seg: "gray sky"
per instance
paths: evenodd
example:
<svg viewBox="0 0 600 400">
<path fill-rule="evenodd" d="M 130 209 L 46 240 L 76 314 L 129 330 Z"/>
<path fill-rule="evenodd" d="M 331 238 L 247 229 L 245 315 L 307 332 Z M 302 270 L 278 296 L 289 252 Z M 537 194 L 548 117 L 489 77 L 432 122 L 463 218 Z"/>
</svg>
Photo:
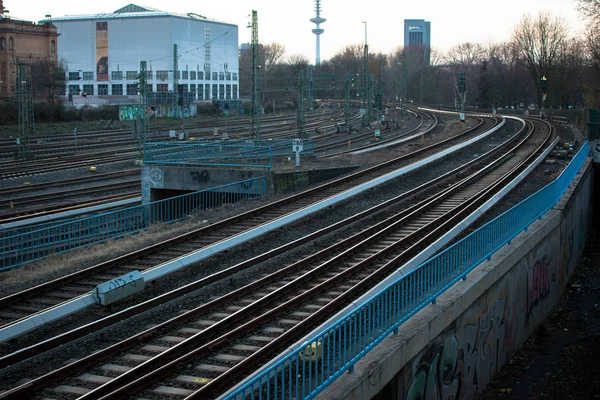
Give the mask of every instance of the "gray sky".
<svg viewBox="0 0 600 400">
<path fill-rule="evenodd" d="M 321 59 L 325 60 L 331 57 L 347 44 L 364 43 L 365 31 L 363 21 L 367 22 L 368 43 L 371 51 L 381 51 L 387 53 L 403 43 L 403 19 L 425 19 L 431 21 L 431 34 L 432 46 L 444 51 L 459 43 L 468 41 L 482 43 L 509 40 L 512 29 L 525 13 L 535 14 L 540 10 L 549 10 L 562 17 L 570 27 L 571 34 L 575 35 L 583 30 L 584 24 L 578 16 L 575 0 L 414 0 L 410 1 L 376 0 L 365 1 L 349 0 L 322 0 L 322 16 L 328 20 L 320 26 L 326 31 L 321 37 Z M 235 0 L 194 2 L 182 0 L 159 1 L 155 0 L 140 0 L 132 3 L 183 14 L 190 12 L 239 25 L 239 43 L 250 42 L 250 29 L 246 28 L 252 8 L 258 11 L 260 43 L 278 42 L 285 45 L 288 54 L 304 54 L 314 63 L 315 37 L 311 32 L 315 25 L 308 20 L 314 16 L 314 0 Z M 130 0 L 105 0 L 101 2 L 92 2 L 77 0 L 50 1 L 46 0 L 4 0 L 4 5 L 14 17 L 37 21 L 49 13 L 54 17 L 68 15 L 91 14 L 112 12 L 128 4 Z"/>
</svg>

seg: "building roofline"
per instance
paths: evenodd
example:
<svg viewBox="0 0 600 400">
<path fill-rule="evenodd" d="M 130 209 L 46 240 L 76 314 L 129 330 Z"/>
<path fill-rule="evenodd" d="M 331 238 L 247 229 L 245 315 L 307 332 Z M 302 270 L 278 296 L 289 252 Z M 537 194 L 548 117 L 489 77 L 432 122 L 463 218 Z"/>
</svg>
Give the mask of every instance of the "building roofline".
<svg viewBox="0 0 600 400">
<path fill-rule="evenodd" d="M 39 21 L 39 23 L 54 22 L 86 21 L 101 20 L 149 18 L 175 18 L 202 22 L 206 22 L 223 25 L 237 27 L 237 25 L 213 19 L 205 18 L 196 13 L 180 14 L 148 8 L 148 11 L 131 12 L 109 13 L 74 15 L 68 15 L 60 17 L 51 18 L 47 18 Z"/>
</svg>

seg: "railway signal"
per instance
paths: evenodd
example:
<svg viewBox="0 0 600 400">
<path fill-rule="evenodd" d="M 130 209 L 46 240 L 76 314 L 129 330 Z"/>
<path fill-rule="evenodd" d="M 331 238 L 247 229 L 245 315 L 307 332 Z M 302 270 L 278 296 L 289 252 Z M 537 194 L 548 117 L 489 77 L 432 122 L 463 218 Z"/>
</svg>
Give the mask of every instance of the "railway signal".
<svg viewBox="0 0 600 400">
<path fill-rule="evenodd" d="M 461 73 L 459 74 L 458 83 L 458 89 L 460 94 L 462 94 L 466 92 L 466 78 L 465 73 Z"/>
</svg>

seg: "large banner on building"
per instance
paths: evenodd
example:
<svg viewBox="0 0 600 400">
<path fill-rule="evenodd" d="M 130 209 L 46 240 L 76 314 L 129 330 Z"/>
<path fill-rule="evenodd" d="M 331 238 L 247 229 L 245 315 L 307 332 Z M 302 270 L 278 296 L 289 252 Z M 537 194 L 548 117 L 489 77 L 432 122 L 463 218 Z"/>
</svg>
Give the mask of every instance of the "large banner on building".
<svg viewBox="0 0 600 400">
<path fill-rule="evenodd" d="M 98 81 L 108 81 L 108 26 L 107 22 L 96 22 L 96 75 Z"/>
</svg>

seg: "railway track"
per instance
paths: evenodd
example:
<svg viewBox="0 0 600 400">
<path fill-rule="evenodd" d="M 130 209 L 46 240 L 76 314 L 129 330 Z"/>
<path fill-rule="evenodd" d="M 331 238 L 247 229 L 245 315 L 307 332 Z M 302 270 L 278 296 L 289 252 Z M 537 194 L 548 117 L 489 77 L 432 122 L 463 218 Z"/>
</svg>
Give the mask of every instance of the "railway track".
<svg viewBox="0 0 600 400">
<path fill-rule="evenodd" d="M 373 139 L 374 131 L 361 134 L 348 136 L 325 143 L 320 144 L 316 146 L 315 151 L 321 153 L 332 149 L 336 149 L 346 146 L 349 140 L 355 145 L 353 149 L 322 155 L 320 157 L 331 157 L 357 150 L 356 143 L 360 144 L 358 148 L 374 146 L 373 144 L 367 143 Z M 430 114 L 420 112 L 415 114 L 420 121 L 416 127 L 404 133 L 397 135 L 393 135 L 393 137 L 376 143 L 376 145 L 379 145 L 390 142 L 415 133 L 415 132 L 424 127 L 426 118 L 430 123 L 426 128 L 435 126 L 434 117 Z M 393 130 L 390 126 L 389 128 L 380 130 L 383 132 L 389 132 Z M 361 142 L 364 146 L 360 146 Z"/>
<path fill-rule="evenodd" d="M 436 193 L 334 245 L 282 269 L 278 273 L 265 276 L 249 285 L 219 298 L 124 341 L 3 394 L 0 398 L 22 398 L 35 395 L 68 398 L 122 398 L 141 391 L 141 397 L 162 398 L 190 396 L 200 398 L 213 397 L 247 374 L 259 363 L 271 357 L 300 335 L 371 286 L 456 223 L 522 170 L 550 139 L 552 132 L 533 136 L 533 125 L 528 123 L 529 134 L 513 149 L 506 151 L 473 174 L 462 171 L 457 183 L 448 188 L 444 183 Z M 471 162 L 471 167 L 491 157 L 487 154 Z M 429 186 L 438 185 L 444 176 L 433 181 Z M 408 198 L 416 193 L 411 192 L 400 197 Z"/>
<path fill-rule="evenodd" d="M 59 166 L 65 162 L 75 163 L 75 167 L 127 160 L 138 155 L 136 139 L 132 137 L 128 140 L 119 139 L 114 143 L 107 141 L 98 141 L 96 137 L 97 144 L 87 145 L 81 143 L 80 134 L 76 140 L 72 137 L 65 139 L 62 144 L 41 144 L 33 145 L 32 152 L 34 160 L 19 162 L 17 166 L 13 160 L 5 158 L 12 158 L 16 152 L 17 147 L 13 145 L 14 151 L 9 150 L 11 145 L 7 145 L 4 162 L 0 161 L 0 180 L 60 170 Z M 273 138 L 292 137 L 295 132 L 293 128 L 282 129 L 282 123 L 291 121 L 289 116 L 275 117 L 263 120 L 263 135 Z M 339 111 L 332 115 L 324 115 L 315 112 L 308 116 L 306 125 L 307 129 L 324 125 L 331 125 L 331 118 L 339 118 Z M 203 135 L 196 139 L 214 139 L 212 132 L 201 132 L 192 127 L 186 129 L 188 136 L 192 136 L 196 133 Z M 247 135 L 247 128 L 240 124 L 238 128 L 227 126 L 227 131 L 233 134 L 239 129 L 242 137 Z M 44 160 L 45 167 L 39 169 L 38 165 L 40 160 Z M 156 141 L 156 137 L 151 137 L 150 141 Z M 290 123 L 283 126 L 287 127 L 293 125 Z M 168 136 L 164 135 L 163 140 L 167 140 Z M 116 149 L 112 150 L 106 150 L 107 147 Z"/>
<path fill-rule="evenodd" d="M 33 214 L 37 215 L 53 211 L 60 212 L 74 202 L 78 203 L 81 207 L 85 207 L 92 203 L 97 204 L 101 199 L 97 198 L 92 201 L 80 201 L 71 197 L 80 194 L 93 195 L 95 187 L 90 187 L 89 192 L 84 189 L 69 189 L 51 194 L 36 194 L 28 197 L 14 198 L 9 198 L 4 202 L 0 202 L 0 208 L 6 209 L 4 213 L 0 212 L 0 220 L 12 219 Z M 315 152 L 320 152 L 330 149 L 346 146 L 348 139 L 343 138 L 326 139 L 326 144 L 316 141 Z M 377 143 L 358 147 L 353 150 L 363 149 L 375 145 L 379 146 L 385 143 L 403 138 L 413 134 L 424 125 L 424 120 L 421 114 L 414 114 L 420 117 L 420 124 L 409 131 Z M 101 180 L 96 177 L 86 177 L 78 179 L 64 180 L 59 183 L 50 183 L 46 187 L 74 185 L 84 182 L 89 185 L 90 181 Z M 8 194 L 34 190 L 44 186 L 44 184 L 30 185 L 25 187 L 0 189 L 0 194 Z M 351 141 L 355 143 L 371 139 L 372 132 L 362 134 L 353 135 Z M 428 116 L 430 123 L 428 128 L 434 128 L 434 117 L 427 114 L 422 114 Z M 114 183 L 110 185 L 127 186 L 128 189 L 135 189 L 133 180 L 130 185 Z M 117 172 L 112 174 L 102 174 L 106 179 L 119 176 Z M 37 203 L 43 203 L 43 206 L 33 208 L 25 206 Z M 324 156 L 327 157 L 348 153 L 344 151 Z M 103 202 L 110 202 L 110 196 L 102 196 Z M 128 195 L 133 196 L 141 193 L 129 190 Z M 124 196 L 115 194 L 114 199 L 120 199 Z M 51 201 L 63 198 L 61 202 Z M 106 190 L 111 190 L 111 186 L 107 185 Z M 141 184 L 138 178 L 137 185 Z M 321 138 L 320 142 L 325 141 Z"/>
<path fill-rule="evenodd" d="M 474 136 L 476 132 L 468 132 L 445 140 L 441 142 L 359 172 L 258 208 L 228 219 L 188 233 L 169 240 L 97 265 L 18 293 L 0 299 L 0 329 L 16 322 L 78 297 L 89 292 L 99 284 L 134 270 L 142 271 L 197 250 L 302 208 L 394 170 L 414 162 L 442 149 L 462 141 L 467 137 Z M 480 128 L 483 132 L 500 123 L 498 119 L 490 119 Z M 3 256 L 14 257 L 10 253 Z"/>
</svg>

